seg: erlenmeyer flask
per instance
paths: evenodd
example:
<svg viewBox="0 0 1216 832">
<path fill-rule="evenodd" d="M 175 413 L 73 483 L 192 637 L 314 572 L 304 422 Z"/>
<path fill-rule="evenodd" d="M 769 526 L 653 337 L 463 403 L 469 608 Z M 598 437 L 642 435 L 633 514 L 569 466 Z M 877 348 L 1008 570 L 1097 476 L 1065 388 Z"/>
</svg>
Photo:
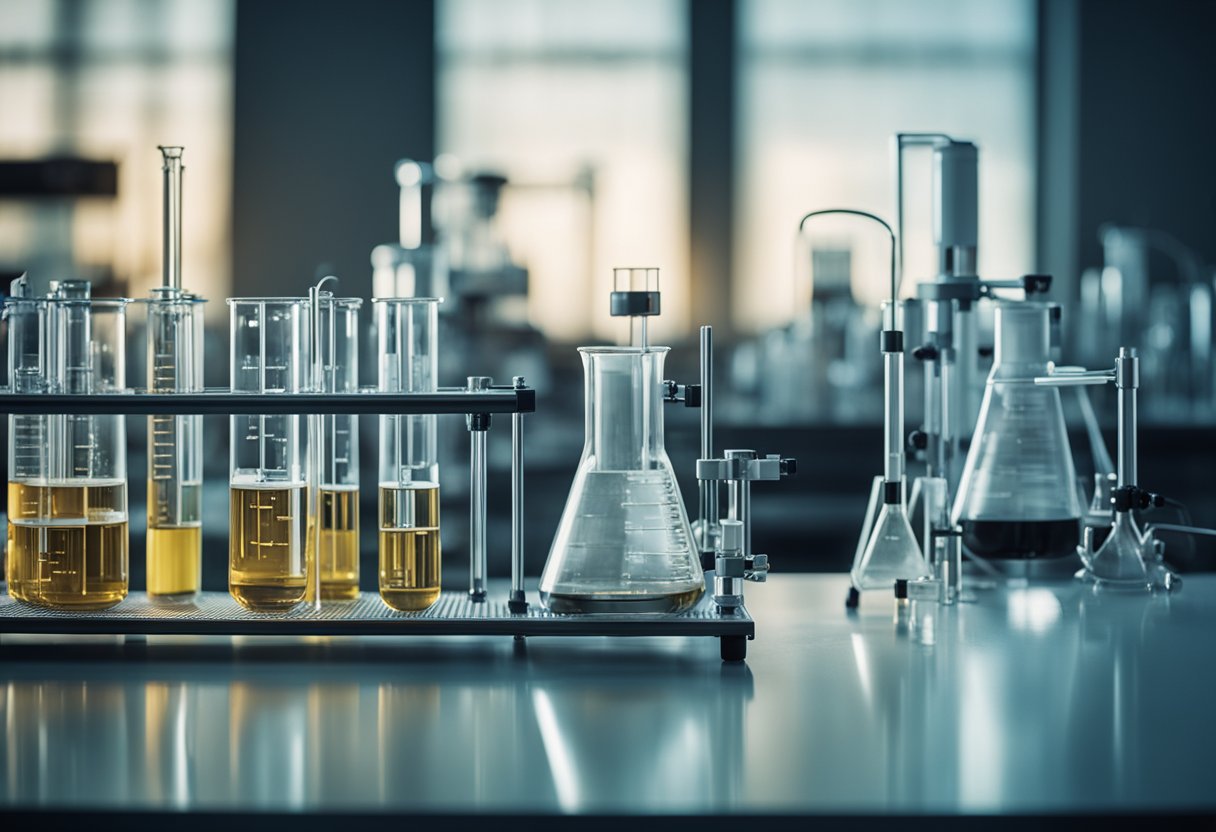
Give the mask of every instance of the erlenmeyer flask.
<svg viewBox="0 0 1216 832">
<path fill-rule="evenodd" d="M 580 347 L 585 373 L 585 446 L 540 583 L 541 600 L 554 612 L 675 612 L 690 608 L 703 594 L 704 579 L 681 494 L 664 446 L 661 379 L 667 348 Z"/>
<path fill-rule="evenodd" d="M 930 577 L 930 572 L 910 525 L 903 503 L 899 502 L 884 503 L 861 559 L 853 568 L 850 575 L 853 587 L 860 590 L 891 590 L 896 580 L 901 579 L 913 580 L 922 577 Z"/>
<path fill-rule="evenodd" d="M 976 430 L 968 453 L 953 513 L 954 522 L 962 527 L 964 545 L 977 556 L 992 558 L 1032 559 L 1060 557 L 1076 552 L 1082 511 L 1075 487 L 1075 472 L 1057 387 L 1034 385 L 1034 377 L 1049 375 L 1049 305 L 1042 303 L 1020 301 L 997 304 L 995 358 L 988 380 Z"/>
</svg>

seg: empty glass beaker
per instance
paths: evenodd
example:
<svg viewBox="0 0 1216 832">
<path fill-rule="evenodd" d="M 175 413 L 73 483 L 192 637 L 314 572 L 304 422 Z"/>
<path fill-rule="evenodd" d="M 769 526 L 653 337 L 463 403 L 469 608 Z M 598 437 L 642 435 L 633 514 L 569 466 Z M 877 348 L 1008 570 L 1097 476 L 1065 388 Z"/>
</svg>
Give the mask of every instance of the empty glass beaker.
<svg viewBox="0 0 1216 832">
<path fill-rule="evenodd" d="M 305 597 L 307 576 L 305 536 L 306 510 L 306 432 L 302 415 L 264 415 L 242 414 L 230 416 L 230 594 L 245 607 L 256 610 L 283 610 L 296 604 Z M 305 298 L 229 298 L 231 386 L 234 393 L 263 394 L 296 393 L 306 391 L 310 374 L 311 314 Z"/>
<path fill-rule="evenodd" d="M 585 373 L 585 446 L 540 583 L 541 600 L 554 612 L 675 612 L 691 608 L 703 593 L 704 579 L 681 494 L 664 446 L 662 378 L 667 347 L 580 347 Z"/>
<path fill-rule="evenodd" d="M 440 596 L 441 557 L 438 474 L 435 415 L 381 415 L 380 420 L 379 531 L 379 584 L 381 597 L 387 605 L 402 612 L 430 607 Z M 439 298 L 377 298 L 373 300 L 377 330 L 378 391 L 394 393 L 433 393 L 437 388 L 437 313 Z"/>
<path fill-rule="evenodd" d="M 979 418 L 965 464 L 953 512 L 953 521 L 962 527 L 964 545 L 977 556 L 992 558 L 1035 559 L 1065 556 L 1076 552 L 1082 511 L 1075 485 L 1075 471 L 1057 387 L 1035 385 L 1034 377 L 1049 375 L 1050 326 L 1048 304 L 1024 301 L 1001 302 L 996 306 L 994 364 L 988 378 Z"/>
<path fill-rule="evenodd" d="M 201 502 L 203 473 L 201 416 L 156 414 L 148 417 L 148 476 L 146 561 L 148 596 L 186 601 L 201 589 Z M 147 307 L 148 391 L 156 393 L 195 392 L 203 391 L 203 301 L 178 289 L 167 287 L 155 289 Z"/>
<path fill-rule="evenodd" d="M 43 606 L 83 610 L 111 607 L 128 593 L 128 532 L 125 417 L 117 415 L 62 414 L 10 416 L 7 559 L 8 588 L 14 598 Z M 15 393 L 92 394 L 123 391 L 125 384 L 125 300 L 92 300 L 88 281 L 52 282 L 50 294 L 41 298 L 27 297 L 24 278 L 13 283 L 13 296 L 5 299 L 5 315 L 9 324 L 10 387 Z"/>
<path fill-rule="evenodd" d="M 308 546 L 317 548 L 318 556 L 314 561 L 320 570 L 320 589 L 322 600 L 352 600 L 359 595 L 359 529 L 358 516 L 359 492 L 358 416 L 326 414 L 320 417 L 318 489 L 319 493 L 317 529 L 308 534 Z M 319 300 L 317 321 L 321 376 L 318 387 L 322 393 L 358 393 L 358 319 L 362 301 L 356 298 L 335 298 L 323 293 Z"/>
</svg>

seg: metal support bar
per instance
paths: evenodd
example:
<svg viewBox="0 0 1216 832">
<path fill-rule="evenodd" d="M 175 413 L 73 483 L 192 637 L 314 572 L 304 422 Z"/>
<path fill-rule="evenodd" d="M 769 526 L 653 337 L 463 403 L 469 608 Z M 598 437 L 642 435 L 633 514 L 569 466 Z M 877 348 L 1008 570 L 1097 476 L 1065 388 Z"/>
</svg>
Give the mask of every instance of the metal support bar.
<svg viewBox="0 0 1216 832">
<path fill-rule="evenodd" d="M 490 416 L 486 414 L 471 414 L 466 417 L 467 427 L 470 433 L 470 574 L 469 597 L 475 601 L 484 601 L 486 596 L 487 562 L 486 526 L 487 522 L 487 468 L 486 435 L 490 425 Z M 493 380 L 488 377 L 467 377 L 467 388 L 469 392 L 486 391 Z"/>
<path fill-rule="evenodd" d="M 12 415 L 34 415 L 64 413 L 88 415 L 221 415 L 254 414 L 264 415 L 323 414 L 368 414 L 435 415 L 502 414 L 535 412 L 535 391 L 531 389 L 491 388 L 475 392 L 452 389 L 431 393 L 384 393 L 378 392 L 331 394 L 301 393 L 262 394 L 242 394 L 215 390 L 199 393 L 20 394 L 0 393 L 0 413 Z"/>
<path fill-rule="evenodd" d="M 713 459 L 713 353 L 712 330 L 711 326 L 701 326 L 700 333 L 701 436 L 701 459 Z M 719 486 L 717 480 L 698 480 L 699 498 L 699 528 L 701 536 L 700 542 L 702 551 L 713 551 L 720 519 Z"/>
<path fill-rule="evenodd" d="M 527 611 L 525 588 L 524 515 L 524 482 L 523 478 L 524 458 L 523 433 L 523 413 L 514 413 L 512 417 L 512 537 L 511 588 L 508 604 L 511 613 L 523 613 Z M 513 377 L 513 384 L 516 389 L 523 389 L 525 382 L 524 377 Z"/>
<path fill-rule="evenodd" d="M 1118 389 L 1118 487 L 1135 486 L 1138 482 L 1136 437 L 1137 425 L 1137 389 L 1139 385 L 1138 359 L 1134 348 L 1121 347 L 1117 358 L 1115 383 Z"/>
</svg>

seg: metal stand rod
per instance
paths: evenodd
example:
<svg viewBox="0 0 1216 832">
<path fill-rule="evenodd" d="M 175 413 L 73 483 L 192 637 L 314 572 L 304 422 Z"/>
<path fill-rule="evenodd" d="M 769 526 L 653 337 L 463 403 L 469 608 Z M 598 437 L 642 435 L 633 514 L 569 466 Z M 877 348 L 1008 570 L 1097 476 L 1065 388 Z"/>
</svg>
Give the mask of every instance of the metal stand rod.
<svg viewBox="0 0 1216 832">
<path fill-rule="evenodd" d="M 702 325 L 700 333 L 701 437 L 700 459 L 713 459 L 713 358 L 712 327 Z M 717 481 L 699 480 L 699 527 L 701 531 L 701 546 L 703 551 L 712 551 L 714 547 L 714 536 L 720 521 L 719 485 Z"/>
<path fill-rule="evenodd" d="M 523 414 L 517 413 L 512 415 L 512 535 L 511 588 L 508 606 L 513 613 L 525 612 L 527 608 L 524 579 L 525 570 L 524 543 L 524 483 L 523 479 L 524 457 L 523 434 Z M 513 377 L 513 386 L 517 388 L 525 387 L 524 377 Z"/>
<path fill-rule="evenodd" d="M 1116 362 L 1116 385 L 1118 389 L 1118 487 L 1134 486 L 1138 483 L 1136 438 L 1137 430 L 1137 413 L 1138 361 L 1135 348 L 1121 347 Z"/>
<path fill-rule="evenodd" d="M 476 430 L 471 433 L 471 470 L 470 565 L 470 585 L 469 594 L 475 600 L 483 600 L 486 594 L 487 555 L 486 550 L 487 496 L 486 479 L 486 431 Z"/>
<path fill-rule="evenodd" d="M 486 598 L 487 554 L 486 528 L 487 518 L 487 468 L 486 435 L 490 425 L 490 416 L 486 414 L 473 414 L 466 417 L 467 426 L 470 433 L 470 574 L 469 595 L 473 601 L 482 601 Z M 470 393 L 488 389 L 492 381 L 489 377 L 467 377 L 467 388 Z"/>
</svg>

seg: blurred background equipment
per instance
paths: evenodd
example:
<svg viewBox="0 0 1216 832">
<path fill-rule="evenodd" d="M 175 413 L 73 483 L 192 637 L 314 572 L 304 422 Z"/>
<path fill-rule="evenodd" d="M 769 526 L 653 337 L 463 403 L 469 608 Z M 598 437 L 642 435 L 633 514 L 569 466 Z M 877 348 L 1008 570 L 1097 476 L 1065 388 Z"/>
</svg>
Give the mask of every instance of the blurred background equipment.
<svg viewBox="0 0 1216 832">
<path fill-rule="evenodd" d="M 697 0 L 419 0 L 406 4 L 298 0 L 288 15 L 274 4 L 228 0 L 7 0 L 0 12 L 0 158 L 0 271 L 45 293 L 51 280 L 90 279 L 93 296 L 147 297 L 161 282 L 161 177 L 150 148 L 175 140 L 190 147 L 180 262 L 190 292 L 200 297 L 293 295 L 326 274 L 365 275 L 373 251 L 372 281 L 348 283 L 361 297 L 444 295 L 440 383 L 463 384 L 467 375 L 522 375 L 543 397 L 530 423 L 546 438 L 529 449 L 528 572 L 539 573 L 581 448 L 576 345 L 612 344 L 620 335 L 605 301 L 616 262 L 653 262 L 664 270 L 664 312 L 650 335 L 673 348 L 666 363 L 677 378 L 696 373 L 698 323 L 712 324 L 718 365 L 716 446 L 733 448 L 758 426 L 818 470 L 756 500 L 756 549 L 800 552 L 781 568 L 844 571 L 850 565 L 873 471 L 856 464 L 880 442 L 882 246 L 853 225 L 825 223 L 795 242 L 789 231 L 810 204 L 850 205 L 891 218 L 891 134 L 931 128 L 960 139 L 906 147 L 903 321 L 907 342 L 907 427 L 939 433 L 937 397 L 921 395 L 963 333 L 933 300 L 916 296 L 916 280 L 943 274 L 941 240 L 934 240 L 935 170 L 977 152 L 974 264 L 953 259 L 950 271 L 992 279 L 1051 273 L 1055 362 L 1104 367 L 1122 345 L 1138 349 L 1144 391 L 1140 435 L 1145 483 L 1169 476 L 1197 525 L 1216 526 L 1216 493 L 1202 461 L 1216 455 L 1216 362 L 1212 354 L 1216 251 L 1210 195 L 1216 186 L 1215 113 L 1183 98 L 1195 78 L 1216 75 L 1216 59 L 1205 36 L 1213 10 L 1183 3 L 1004 0 Z M 1094 432 L 1115 443 L 1114 388 L 1092 388 L 1092 421 L 1071 390 L 1062 396 L 1065 425 L 1086 496 L 1103 467 Z M 203 418 L 203 549 L 224 545 L 223 417 Z M 463 500 L 467 433 L 459 419 L 440 418 L 436 427 L 442 499 Z M 226 383 L 227 320 L 222 304 L 206 303 L 201 353 L 206 385 Z M 672 457 L 696 452 L 700 432 L 694 413 L 668 412 L 665 441 Z M 975 413 L 994 342 L 992 309 L 974 314 Z M 131 580 L 144 581 L 144 488 L 131 491 Z M 511 449 L 489 441 L 489 488 L 505 488 Z M 1195 539 L 1172 548 L 1192 568 L 1216 564 L 1212 544 Z M 973 430 L 951 422 L 958 443 L 946 478 L 956 484 Z M 361 431 L 361 478 L 376 476 L 376 430 Z M 144 420 L 130 420 L 129 464 L 144 470 Z M 364 322 L 359 386 L 374 383 L 375 348 Z M 368 491 L 358 518 L 364 544 L 380 532 Z M 493 500 L 486 534 L 505 535 L 510 516 Z M 223 586 L 227 570 L 205 561 L 203 587 Z M 446 524 L 444 545 L 465 546 L 466 523 Z M 144 303 L 131 305 L 132 343 L 140 344 Z M 359 578 L 370 589 L 379 564 L 366 552 Z M 691 471 L 675 471 L 683 495 L 697 485 Z M 145 372 L 133 349 L 128 374 Z M 491 550 L 490 574 L 507 572 Z"/>
</svg>

